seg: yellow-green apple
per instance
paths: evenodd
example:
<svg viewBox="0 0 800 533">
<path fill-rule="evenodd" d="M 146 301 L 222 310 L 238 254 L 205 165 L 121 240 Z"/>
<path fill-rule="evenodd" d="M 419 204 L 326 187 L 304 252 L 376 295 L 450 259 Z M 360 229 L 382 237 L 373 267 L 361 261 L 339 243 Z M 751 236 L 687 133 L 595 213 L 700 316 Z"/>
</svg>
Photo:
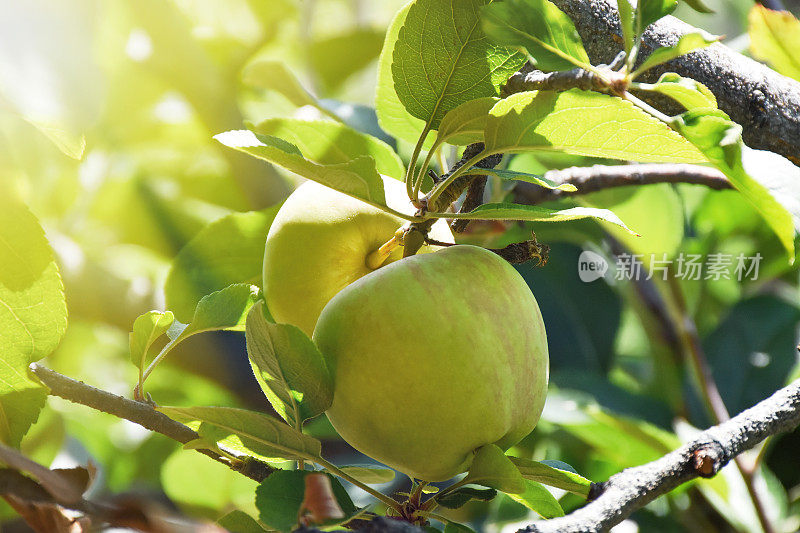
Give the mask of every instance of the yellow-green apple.
<svg viewBox="0 0 800 533">
<path fill-rule="evenodd" d="M 276 321 L 296 325 L 310 336 L 320 313 L 327 302 L 338 292 L 352 282 L 373 271 L 367 264 L 366 257 L 389 240 L 405 221 L 370 205 L 309 180 L 296 189 L 283 204 L 270 227 L 266 243 L 263 267 L 263 287 L 268 308 Z M 399 212 L 413 214 L 413 209 L 402 182 L 384 176 L 383 180 L 387 205 Z M 443 219 L 436 224 L 430 234 L 432 238 L 445 242 L 453 242 L 453 236 Z M 395 250 L 383 264 L 388 264 L 402 257 L 402 248 Z M 424 246 L 421 253 L 432 251 L 432 247 Z"/>
<path fill-rule="evenodd" d="M 357 280 L 337 294 L 321 312 L 313 337 L 332 373 L 334 390 L 332 404 L 326 415 L 343 438 L 361 452 L 415 478 L 440 482 L 465 470 L 471 462 L 474 450 L 491 442 L 505 450 L 525 436 L 536 426 L 543 408 L 547 389 L 549 362 L 545 330 L 538 304 L 524 280 L 506 261 L 491 252 L 475 246 L 457 245 L 431 253 L 402 259 Z"/>
</svg>

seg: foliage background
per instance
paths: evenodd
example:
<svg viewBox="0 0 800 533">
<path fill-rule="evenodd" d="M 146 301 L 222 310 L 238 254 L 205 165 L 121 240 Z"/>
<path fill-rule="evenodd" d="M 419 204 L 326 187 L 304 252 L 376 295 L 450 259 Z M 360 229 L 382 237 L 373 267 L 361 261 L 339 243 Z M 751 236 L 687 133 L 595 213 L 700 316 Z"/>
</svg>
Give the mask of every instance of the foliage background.
<svg viewBox="0 0 800 533">
<path fill-rule="evenodd" d="M 64 279 L 70 321 L 66 336 L 45 363 L 58 371 L 119 394 L 129 394 L 138 374 L 128 355 L 128 333 L 135 317 L 149 309 L 164 309 L 163 286 L 172 260 L 201 228 L 227 214 L 266 208 L 283 200 L 299 178 L 216 144 L 211 135 L 270 117 L 322 118 L 331 112 L 356 128 L 389 141 L 406 160 L 412 148 L 381 133 L 373 110 L 377 60 L 387 23 L 404 2 L 352 0 L 159 0 L 113 1 L 0 0 L 0 184 L 22 198 L 44 224 Z M 797 267 L 787 267 L 778 242 L 748 203 L 733 191 L 710 191 L 694 185 L 660 185 L 594 193 L 584 198 L 589 204 L 612 209 L 644 238 L 635 239 L 592 221 L 536 225 L 537 237 L 553 247 L 550 263 L 544 269 L 520 268 L 542 307 L 551 349 L 552 389 L 540 427 L 513 452 L 532 458 L 563 460 L 594 481 L 661 456 L 696 429 L 711 425 L 683 356 L 630 283 L 580 282 L 576 266 L 581 248 L 609 256 L 614 241 L 637 253 L 762 254 L 759 280 L 679 283 L 728 409 L 738 413 L 800 374 L 796 350 L 800 312 Z M 155 494 L 193 515 L 215 519 L 233 508 L 252 512 L 254 483 L 197 454 L 181 453 L 175 443 L 124 421 L 52 398 L 21 446 L 35 460 L 56 466 L 93 461 L 101 474 L 92 491 Z M 270 409 L 249 370 L 242 333 L 200 335 L 180 345 L 151 378 L 149 391 L 159 403 L 175 405 L 223 405 Z M 626 525 L 648 531 L 759 531 L 758 523 L 740 476 L 729 466 L 715 480 L 695 482 L 637 513 Z M 800 432 L 768 442 L 758 480 L 770 512 L 785 532 L 800 528 Z M 717 14 L 701 15 L 681 6 L 676 16 L 712 32 L 728 35 L 727 44 L 746 52 L 747 14 L 752 5 L 745 0 L 707 1 Z M 489 504 L 470 504 L 452 517 L 490 531 L 530 520 L 524 508 L 504 497 Z M 497 246 L 529 236 L 531 226 L 475 224 L 468 239 Z M 596 162 L 577 157 L 524 155 L 507 162 L 510 168 L 532 172 Z M 311 430 L 325 439 L 326 453 L 346 462 L 365 462 L 319 420 Z M 295 88 L 275 85 L 277 64 L 285 65 L 319 101 Z M 567 511 L 581 502 L 568 494 L 560 500 Z M 13 523 L 13 511 L 3 507 L 0 516 Z M 252 64 L 273 69 L 264 77 Z M 495 185 L 490 194 L 505 194 Z"/>
</svg>

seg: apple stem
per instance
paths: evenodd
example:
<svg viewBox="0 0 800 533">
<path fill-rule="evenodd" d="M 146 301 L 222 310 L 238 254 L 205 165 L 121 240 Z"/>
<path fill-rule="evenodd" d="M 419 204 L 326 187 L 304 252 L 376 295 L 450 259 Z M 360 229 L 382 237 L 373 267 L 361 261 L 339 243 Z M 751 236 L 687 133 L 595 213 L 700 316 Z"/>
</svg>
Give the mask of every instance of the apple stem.
<svg viewBox="0 0 800 533">
<path fill-rule="evenodd" d="M 371 269 L 375 270 L 381 267 L 395 249 L 403 245 L 403 240 L 404 228 L 399 228 L 392 238 L 378 248 L 367 255 L 366 260 L 366 266 Z"/>
</svg>

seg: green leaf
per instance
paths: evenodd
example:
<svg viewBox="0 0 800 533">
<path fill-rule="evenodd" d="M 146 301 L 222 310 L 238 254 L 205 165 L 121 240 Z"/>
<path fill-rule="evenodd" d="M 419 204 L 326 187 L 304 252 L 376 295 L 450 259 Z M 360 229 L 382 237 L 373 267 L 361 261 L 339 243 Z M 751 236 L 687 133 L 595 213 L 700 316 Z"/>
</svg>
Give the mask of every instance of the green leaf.
<svg viewBox="0 0 800 533">
<path fill-rule="evenodd" d="M 508 494 L 521 493 L 525 491 L 525 481 L 517 468 L 498 446 L 490 443 L 481 447 L 475 452 L 475 456 L 466 476 L 463 482 L 481 485 L 499 490 Z"/>
<path fill-rule="evenodd" d="M 508 203 L 491 203 L 482 205 L 467 213 L 459 214 L 448 214 L 447 218 L 455 218 L 489 220 L 513 220 L 526 221 L 553 222 L 586 218 L 595 218 L 616 224 L 634 235 L 638 235 L 629 228 L 611 211 L 604 209 L 581 207 L 577 207 L 560 210 L 553 210 L 537 206 Z"/>
<path fill-rule="evenodd" d="M 486 153 L 517 152 L 532 150 L 557 150 L 572 154 L 648 162 L 705 162 L 703 155 L 689 143 L 665 124 L 619 98 L 594 92 L 572 90 L 558 93 L 543 91 L 524 92 L 512 95 L 496 104 L 487 120 L 485 136 Z"/>
<path fill-rule="evenodd" d="M 383 31 L 367 27 L 357 27 L 341 34 L 319 38 L 310 43 L 307 51 L 310 65 L 323 90 L 323 94 L 338 91 L 351 76 L 367 67 L 380 53 L 383 40 Z"/>
<path fill-rule="evenodd" d="M 258 288 L 247 284 L 234 284 L 203 297 L 198 303 L 191 323 L 179 333 L 181 338 L 185 338 L 193 334 L 206 331 L 221 330 L 229 330 L 240 331 L 244 330 L 245 320 L 249 310 L 257 300 L 259 292 Z"/>
<path fill-rule="evenodd" d="M 279 531 L 289 533 L 295 529 L 298 523 L 298 518 L 305 495 L 305 478 L 309 475 L 320 473 L 316 472 L 294 470 L 273 471 L 256 489 L 256 505 L 260 514 L 260 521 Z M 333 494 L 339 506 L 345 515 L 344 519 L 335 520 L 324 522 L 323 526 L 336 525 L 348 520 L 360 512 L 355 506 L 344 488 L 338 480 L 329 474 L 325 474 L 330 478 Z"/>
<path fill-rule="evenodd" d="M 311 459 L 321 454 L 321 442 L 272 417 L 258 412 L 228 407 L 158 407 L 157 409 L 170 417 L 180 421 L 201 421 L 197 431 L 203 437 L 218 442 L 227 437 L 232 436 L 238 437 L 246 448 L 251 449 L 262 457 L 281 458 L 294 460 Z"/>
<path fill-rule="evenodd" d="M 216 513 L 220 510 L 232 507 L 242 507 L 251 512 L 255 511 L 253 504 L 253 495 L 258 483 L 222 464 L 198 453 L 189 453 L 179 448 L 162 463 L 160 470 L 161 487 L 172 502 L 194 508 L 199 508 Z"/>
<path fill-rule="evenodd" d="M 232 130 L 213 137 L 227 147 L 234 148 L 282 167 L 304 177 L 341 192 L 362 200 L 376 207 L 385 207 L 385 197 L 382 180 L 376 169 L 374 158 L 366 156 L 357 157 L 345 163 L 326 165 L 318 164 L 304 158 L 297 147 L 283 140 L 266 136 L 259 136 L 248 130 Z"/>
<path fill-rule="evenodd" d="M 166 332 L 173 323 L 175 319 L 174 314 L 169 311 L 164 312 L 154 311 L 149 311 L 136 318 L 131 332 L 129 336 L 130 353 L 132 362 L 137 368 L 141 369 L 145 367 L 148 352 L 152 344 L 155 340 Z"/>
<path fill-rule="evenodd" d="M 636 32 L 635 27 L 635 13 L 629 0 L 618 0 L 617 4 L 624 45 L 624 50 L 629 54 L 631 51 Z"/>
<path fill-rule="evenodd" d="M 591 481 L 581 476 L 576 473 L 552 466 L 544 463 L 522 458 L 510 457 L 511 460 L 526 479 L 568 491 L 585 498 L 588 497 Z"/>
<path fill-rule="evenodd" d="M 384 468 L 367 465 L 351 465 L 338 467 L 341 471 L 349 475 L 359 481 L 366 484 L 381 484 L 388 483 L 394 480 L 396 474 L 394 470 L 388 468 Z"/>
<path fill-rule="evenodd" d="M 713 94 L 705 85 L 690 78 L 686 78 L 674 73 L 669 72 L 663 74 L 655 84 L 639 84 L 639 88 L 645 90 L 663 94 L 671 98 L 688 110 L 699 108 L 717 108 L 717 102 Z"/>
<path fill-rule="evenodd" d="M 27 368 L 29 364 L 50 354 L 57 346 L 66 329 L 67 313 L 61 278 L 51 249 L 36 217 L 7 190 L 0 190 L 0 333 L 0 415 L 0 441 L 16 447 L 32 423 L 36 421 L 47 396 L 47 389 L 29 378 Z"/>
<path fill-rule="evenodd" d="M 709 7 L 701 0 L 683 0 L 684 3 L 689 6 L 694 10 L 699 13 L 714 13 L 714 10 Z"/>
<path fill-rule="evenodd" d="M 755 4 L 748 15 L 750 43 L 750 48 L 754 57 L 769 63 L 779 72 L 796 80 L 800 81 L 800 56 L 798 52 L 800 48 L 800 21 L 791 13 L 787 11 L 773 11 L 761 5 Z"/>
<path fill-rule="evenodd" d="M 380 127 L 389 134 L 408 143 L 415 144 L 425 126 L 425 122 L 409 114 L 400 100 L 397 94 L 392 73 L 392 66 L 394 51 L 400 30 L 404 23 L 409 10 L 413 4 L 413 0 L 396 13 L 389 25 L 379 59 L 375 101 L 376 113 Z M 429 134 L 424 148 L 428 149 L 433 141 L 433 134 Z"/>
<path fill-rule="evenodd" d="M 575 27 L 570 18 L 547 0 L 506 0 L 502 2 L 494 2 L 483 9 L 483 28 L 487 35 L 495 42 L 502 45 L 525 48 L 538 69 L 548 71 L 566 70 L 576 67 L 588 66 L 590 61 Z"/>
<path fill-rule="evenodd" d="M 253 306 L 248 314 L 246 324 L 246 335 L 247 349 L 252 369 L 259 384 L 275 410 L 291 426 L 300 429 L 303 421 L 321 414 L 331 405 L 333 393 L 332 380 L 323 357 L 311 339 L 297 327 L 289 324 L 276 324 L 266 321 L 263 312 L 263 300 Z"/>
<path fill-rule="evenodd" d="M 240 213 L 234 213 L 216 220 L 198 232 L 180 251 L 172 262 L 165 284 L 166 308 L 174 312 L 177 320 L 187 323 L 192 320 L 198 302 L 205 296 L 233 284 L 244 283 L 258 286 L 262 284 L 262 267 L 266 234 L 280 206 L 274 206 L 263 210 Z"/>
<path fill-rule="evenodd" d="M 517 52 L 489 43 L 480 26 L 480 9 L 489 0 L 415 0 L 410 7 L 395 44 L 391 69 L 397 94 L 408 113 L 428 123 L 435 130 L 446 113 L 464 102 L 481 97 L 496 95 L 503 84 L 525 61 L 525 57 Z"/>
<path fill-rule="evenodd" d="M 632 77 L 635 78 L 644 72 L 658 65 L 669 61 L 698 49 L 707 47 L 719 41 L 721 37 L 717 36 L 711 35 L 703 31 L 689 33 L 681 36 L 676 44 L 669 46 L 658 48 L 652 52 L 632 74 Z"/>
<path fill-rule="evenodd" d="M 316 98 L 306 90 L 295 76 L 283 62 L 269 60 L 260 60 L 250 64 L 243 70 L 242 79 L 244 84 L 252 87 L 276 91 L 281 94 L 297 107 L 302 107 L 308 105 L 316 107 L 318 103 Z"/>
<path fill-rule="evenodd" d="M 463 524 L 447 520 L 443 533 L 476 533 L 473 529 Z"/>
<path fill-rule="evenodd" d="M 741 126 L 735 123 L 722 111 L 715 109 L 697 109 L 681 114 L 675 125 L 679 132 L 703 152 L 706 156 L 754 206 L 761 214 L 780 240 L 787 252 L 791 264 L 794 260 L 795 250 L 794 244 L 795 228 L 790 214 L 763 184 L 745 171 L 742 161 L 743 144 L 741 134 Z"/>
<path fill-rule="evenodd" d="M 433 147 L 437 147 L 445 142 L 455 145 L 464 145 L 482 141 L 488 113 L 499 100 L 495 97 L 482 97 L 464 103 L 449 111 L 443 118 L 438 129 L 437 137 Z"/>
<path fill-rule="evenodd" d="M 497 490 L 490 488 L 482 489 L 466 486 L 468 487 L 461 487 L 451 492 L 436 498 L 437 503 L 443 507 L 450 509 L 456 509 L 461 507 L 472 500 L 487 501 L 493 500 L 497 494 Z"/>
<path fill-rule="evenodd" d="M 239 510 L 235 510 L 226 514 L 217 520 L 217 524 L 229 531 L 240 533 L 263 533 L 267 531 L 259 522 L 244 512 Z"/>
<path fill-rule="evenodd" d="M 640 12 L 641 26 L 638 31 L 640 33 L 644 32 L 649 25 L 674 11 L 677 5 L 677 0 L 640 0 L 637 8 Z"/>
<path fill-rule="evenodd" d="M 535 184 L 548 189 L 553 189 L 570 192 L 578 190 L 574 185 L 567 183 L 557 184 L 551 180 L 545 178 L 541 175 L 532 174 L 518 171 L 502 169 L 481 169 L 481 172 L 506 180 L 520 181 Z"/>
<path fill-rule="evenodd" d="M 564 512 L 557 500 L 543 485 L 529 479 L 524 479 L 525 487 L 524 492 L 517 494 L 509 494 L 510 498 L 539 514 L 542 518 L 549 519 L 564 516 Z"/>
<path fill-rule="evenodd" d="M 345 164 L 361 156 L 370 156 L 375 160 L 376 170 L 382 174 L 399 179 L 403 177 L 405 168 L 399 156 L 383 141 L 357 131 L 343 124 L 330 121 L 308 121 L 296 119 L 276 118 L 266 120 L 251 128 L 256 134 L 284 139 L 296 145 L 307 159 L 322 165 Z"/>
</svg>

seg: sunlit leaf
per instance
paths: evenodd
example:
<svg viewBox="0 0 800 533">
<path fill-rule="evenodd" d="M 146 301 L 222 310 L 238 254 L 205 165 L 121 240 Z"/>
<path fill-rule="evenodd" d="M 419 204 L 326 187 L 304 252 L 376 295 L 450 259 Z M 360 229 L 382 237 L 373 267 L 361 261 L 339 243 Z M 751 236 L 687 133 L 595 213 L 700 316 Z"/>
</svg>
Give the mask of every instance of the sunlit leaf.
<svg viewBox="0 0 800 533">
<path fill-rule="evenodd" d="M 179 421 L 201 421 L 197 430 L 201 437 L 207 436 L 217 442 L 230 435 L 238 436 L 244 445 L 262 456 L 269 457 L 280 457 L 290 459 L 307 459 L 320 456 L 321 444 L 318 440 L 306 435 L 271 416 L 253 411 L 227 407 L 158 407 L 158 410 Z"/>
<path fill-rule="evenodd" d="M 392 73 L 397 94 L 408 113 L 430 124 L 432 129 L 436 129 L 446 113 L 465 102 L 476 98 L 495 95 L 508 78 L 524 63 L 525 57 L 517 52 L 491 44 L 480 27 L 480 9 L 489 0 L 415 0 L 411 5 L 399 34 L 393 52 Z"/>
<path fill-rule="evenodd" d="M 637 9 L 639 10 L 640 14 L 641 27 L 639 28 L 639 32 L 643 32 L 649 25 L 674 11 L 677 5 L 677 0 L 639 0 Z"/>
<path fill-rule="evenodd" d="M 564 516 L 564 512 L 557 500 L 543 485 L 529 479 L 524 479 L 525 487 L 525 491 L 517 494 L 508 494 L 512 499 L 537 513 L 543 518 L 548 519 Z"/>
<path fill-rule="evenodd" d="M 359 132 L 343 124 L 330 121 L 308 121 L 293 119 L 276 118 L 263 121 L 251 128 L 255 133 L 284 139 L 297 146 L 307 159 L 323 165 L 345 164 L 361 156 L 371 156 L 375 161 L 376 170 L 382 174 L 396 178 L 402 179 L 405 168 L 401 159 L 387 144 L 371 136 Z"/>
<path fill-rule="evenodd" d="M 274 206 L 263 210 L 232 214 L 216 220 L 201 230 L 184 246 L 173 260 L 164 287 L 167 308 L 173 312 L 178 320 L 187 323 L 191 321 L 198 302 L 205 296 L 233 284 L 242 283 L 259 286 L 262 282 L 262 266 L 266 236 L 279 207 Z"/>
<path fill-rule="evenodd" d="M 299 175 L 364 201 L 378 207 L 385 206 L 385 197 L 382 180 L 375 167 L 375 162 L 372 157 L 362 156 L 341 164 L 321 165 L 305 159 L 299 149 L 290 143 L 274 137 L 259 136 L 248 130 L 235 130 L 216 135 L 214 138 L 224 145 L 244 152 L 283 167 Z"/>
<path fill-rule="evenodd" d="M 496 489 L 508 494 L 521 493 L 525 491 L 525 480 L 517 468 L 498 446 L 491 444 L 480 447 L 476 452 L 464 482 L 477 484 Z"/>
<path fill-rule="evenodd" d="M 252 369 L 259 384 L 275 410 L 292 427 L 300 428 L 304 420 L 315 417 L 331 406 L 333 391 L 331 378 L 324 359 L 310 338 L 295 326 L 288 324 L 276 324 L 266 321 L 263 312 L 263 302 L 259 302 L 251 308 L 247 318 L 246 327 L 247 349 Z"/>
<path fill-rule="evenodd" d="M 506 0 L 502 2 L 494 2 L 483 9 L 483 28 L 486 33 L 495 43 L 508 46 L 525 48 L 538 69 L 548 71 L 567 70 L 575 67 L 591 64 L 579 35 L 571 19 L 548 0 Z"/>
<path fill-rule="evenodd" d="M 66 329 L 67 312 L 61 279 L 50 246 L 36 217 L 6 189 L 0 191 L 0 333 L 0 426 L 0 441 L 12 446 L 18 446 L 22 437 L 36 420 L 47 395 L 46 389 L 29 378 L 27 372 L 28 365 L 50 354 L 57 346 Z"/>
<path fill-rule="evenodd" d="M 757 4 L 752 7 L 748 17 L 750 42 L 750 48 L 754 56 L 769 63 L 779 72 L 796 80 L 800 81 L 800 56 L 798 52 L 800 48 L 800 21 L 791 13 L 787 11 L 773 11 L 761 5 Z"/>
<path fill-rule="evenodd" d="M 449 111 L 443 118 L 438 129 L 435 146 L 445 142 L 455 145 L 464 145 L 482 141 L 488 113 L 499 100 L 495 97 L 482 97 L 464 103 Z"/>
<path fill-rule="evenodd" d="M 312 68 L 323 88 L 328 92 L 336 91 L 352 76 L 366 67 L 379 55 L 384 36 L 382 31 L 366 27 L 358 27 L 341 34 L 319 38 L 313 41 L 308 48 L 309 61 Z"/>
<path fill-rule="evenodd" d="M 794 243 L 795 229 L 791 215 L 761 182 L 746 172 L 742 162 L 742 147 L 741 126 L 735 123 L 722 111 L 715 109 L 697 109 L 683 114 L 675 126 L 681 134 L 698 147 L 714 165 L 726 175 L 731 182 L 759 211 L 785 247 L 790 262 L 794 261 L 795 250 Z"/>
<path fill-rule="evenodd" d="M 175 318 L 173 313 L 169 311 L 164 312 L 154 311 L 150 311 L 136 318 L 133 326 L 129 341 L 131 359 L 134 365 L 141 369 L 145 364 L 149 349 L 155 340 L 166 332 L 173 323 Z"/>
<path fill-rule="evenodd" d="M 253 518 L 243 511 L 235 510 L 228 513 L 217 520 L 217 524 L 229 531 L 234 531 L 238 533 L 262 533 L 268 531 Z"/>
<path fill-rule="evenodd" d="M 260 521 L 279 531 L 289 533 L 297 528 L 300 511 L 304 501 L 306 488 L 305 479 L 308 475 L 315 475 L 315 472 L 294 470 L 295 471 L 276 471 L 269 476 L 256 488 L 256 505 L 260 514 Z M 356 515 L 360 512 L 355 506 L 343 486 L 335 477 L 328 475 L 331 481 L 332 491 L 337 503 L 345 515 L 344 519 L 325 521 L 322 525 L 335 525 Z"/>
<path fill-rule="evenodd" d="M 242 74 L 242 81 L 247 85 L 257 88 L 271 90 L 278 92 L 296 106 L 301 107 L 308 105 L 317 106 L 317 98 L 305 89 L 296 77 L 283 62 L 271 60 L 260 60 L 247 65 Z"/>
<path fill-rule="evenodd" d="M 674 73 L 663 73 L 656 83 L 652 84 L 640 84 L 641 88 L 646 90 L 655 92 L 666 95 L 677 102 L 687 110 L 699 108 L 717 108 L 717 103 L 716 98 L 710 90 L 704 85 L 690 78 L 686 78 Z"/>
<path fill-rule="evenodd" d="M 409 10 L 413 4 L 413 0 L 396 13 L 389 25 L 379 59 L 378 66 L 378 77 L 376 87 L 375 105 L 378 120 L 381 128 L 394 137 L 412 144 L 416 142 L 425 126 L 424 121 L 409 114 L 400 100 L 396 91 L 392 71 L 392 65 L 394 52 L 400 30 L 404 23 Z M 429 134 L 425 147 L 429 148 L 433 141 L 433 134 Z"/>
<path fill-rule="evenodd" d="M 493 153 L 518 152 L 532 150 L 558 150 L 572 154 L 647 162 L 705 162 L 703 155 L 683 138 L 665 124 L 619 98 L 594 92 L 571 90 L 564 92 L 534 91 L 515 94 L 495 104 L 487 121 L 485 137 L 486 151 Z"/>
<path fill-rule="evenodd" d="M 620 24 L 623 36 L 624 50 L 628 53 L 630 53 L 633 44 L 636 31 L 635 26 L 635 13 L 629 0 L 619 0 L 617 3 L 619 18 L 620 16 Z"/>
<path fill-rule="evenodd" d="M 689 33 L 681 36 L 676 44 L 655 49 L 633 73 L 634 77 L 658 65 L 669 61 L 698 49 L 704 48 L 719 41 L 721 37 L 712 35 L 702 31 Z"/>
<path fill-rule="evenodd" d="M 514 457 L 510 457 L 511 461 L 516 465 L 520 472 L 526 479 L 534 481 L 574 493 L 585 498 L 589 493 L 591 481 L 573 472 L 554 467 L 537 461 Z"/>
<path fill-rule="evenodd" d="M 538 206 L 508 203 L 491 203 L 482 205 L 467 213 L 459 214 L 449 214 L 448 218 L 491 220 L 515 220 L 545 222 L 551 222 L 589 218 L 594 218 L 615 224 L 635 235 L 637 234 L 629 228 L 610 210 L 584 207 L 577 207 L 560 210 L 554 210 Z"/>
<path fill-rule="evenodd" d="M 570 192 L 578 190 L 574 185 L 567 183 L 557 184 L 551 180 L 545 178 L 544 176 L 511 170 L 503 169 L 483 169 L 482 171 L 489 175 L 493 175 L 505 180 L 520 181 L 535 184 L 548 189 L 552 189 Z"/>
</svg>

